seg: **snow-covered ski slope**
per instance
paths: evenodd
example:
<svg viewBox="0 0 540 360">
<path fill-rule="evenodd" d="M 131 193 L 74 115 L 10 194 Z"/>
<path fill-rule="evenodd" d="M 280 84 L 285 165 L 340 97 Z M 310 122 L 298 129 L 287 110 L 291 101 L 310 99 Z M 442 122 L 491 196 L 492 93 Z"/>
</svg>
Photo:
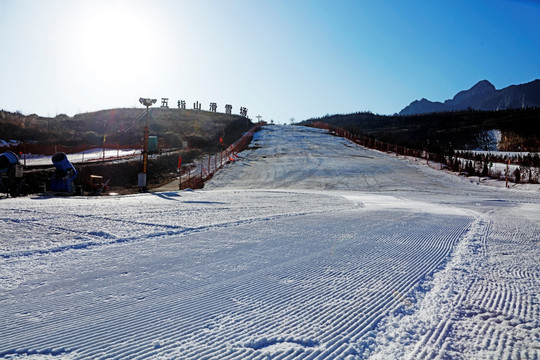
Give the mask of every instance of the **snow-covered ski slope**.
<svg viewBox="0 0 540 360">
<path fill-rule="evenodd" d="M 238 154 L 242 160 L 228 165 L 201 191 L 166 192 L 107 198 L 62 198 L 34 197 L 0 200 L 0 355 L 6 358 L 129 359 L 408 359 L 429 358 L 456 359 L 539 359 L 540 353 L 540 193 L 482 187 L 455 176 L 436 171 L 412 160 L 371 151 L 319 130 L 288 126 L 270 126 L 257 133 L 251 149 Z"/>
</svg>

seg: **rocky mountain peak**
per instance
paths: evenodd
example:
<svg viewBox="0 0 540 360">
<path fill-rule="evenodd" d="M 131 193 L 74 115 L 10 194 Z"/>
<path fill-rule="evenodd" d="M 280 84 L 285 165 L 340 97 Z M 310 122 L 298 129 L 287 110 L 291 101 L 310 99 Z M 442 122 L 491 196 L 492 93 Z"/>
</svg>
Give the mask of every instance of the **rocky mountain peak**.
<svg viewBox="0 0 540 360">
<path fill-rule="evenodd" d="M 469 89 L 458 92 L 452 99 L 447 100 L 443 103 L 437 102 L 432 102 L 423 98 L 420 102 L 416 100 L 400 111 L 400 115 L 407 115 L 434 112 L 456 111 L 469 109 L 484 110 L 499 110 L 509 108 L 540 107 L 540 81 L 536 80 L 529 83 L 518 85 L 512 85 L 497 91 L 494 85 L 487 80 L 482 80 Z"/>
</svg>

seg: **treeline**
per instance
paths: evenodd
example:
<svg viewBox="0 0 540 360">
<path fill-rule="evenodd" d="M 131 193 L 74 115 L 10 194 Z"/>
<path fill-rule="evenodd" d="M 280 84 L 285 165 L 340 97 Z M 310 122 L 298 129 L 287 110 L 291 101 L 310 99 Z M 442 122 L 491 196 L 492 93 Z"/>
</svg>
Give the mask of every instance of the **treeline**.
<svg viewBox="0 0 540 360">
<path fill-rule="evenodd" d="M 523 166 L 524 167 L 536 167 L 540 168 L 540 156 L 536 153 L 529 153 L 524 155 L 518 154 L 511 156 L 505 155 L 498 153 L 491 153 L 483 154 L 467 151 L 456 151 L 454 152 L 448 152 L 449 155 L 454 155 L 458 157 L 467 159 L 475 161 L 485 161 L 495 163 L 506 163 L 509 161 L 510 164 Z"/>
<path fill-rule="evenodd" d="M 349 114 L 331 115 L 305 120 L 299 125 L 309 125 L 320 121 L 356 133 L 372 137 L 387 142 L 410 148 L 434 150 L 436 147 L 442 150 L 455 149 L 463 149 L 467 150 L 480 149 L 493 150 L 493 141 L 487 141 L 486 134 L 493 130 L 499 130 L 501 138 L 498 144 L 498 150 L 505 151 L 527 151 L 536 152 L 540 151 L 540 108 L 529 108 L 525 109 L 513 109 L 497 111 L 480 111 L 474 110 L 401 116 L 397 114 L 393 115 L 379 115 L 368 112 L 361 112 Z"/>
<path fill-rule="evenodd" d="M 19 113 L 0 111 L 0 139 L 7 140 L 16 140 L 21 143 L 45 145 L 63 145 L 69 147 L 75 147 L 84 144 L 101 146 L 105 143 L 116 144 L 120 147 L 129 146 L 137 146 L 142 144 L 143 132 L 146 121 L 146 109 L 133 108 L 131 109 L 114 109 L 76 115 L 72 117 L 62 114 L 52 118 L 39 116 L 34 114 L 26 116 Z M 150 135 L 157 135 L 164 147 L 173 148 L 180 148 L 186 141 L 190 147 L 218 149 L 220 137 L 231 142 L 238 138 L 253 125 L 248 118 L 242 116 L 197 110 L 154 108 L 148 112 L 148 124 L 150 131 Z"/>
<path fill-rule="evenodd" d="M 309 126 L 328 130 L 338 136 L 346 138 L 360 145 L 373 149 L 389 153 L 394 153 L 398 156 L 412 157 L 425 159 L 428 163 L 432 162 L 440 164 L 441 169 L 445 168 L 458 173 L 470 176 L 490 177 L 494 179 L 509 179 L 517 183 L 523 182 L 536 183 L 540 183 L 540 157 L 536 154 L 516 155 L 512 156 L 489 153 L 482 154 L 468 151 L 455 151 L 451 148 L 445 150 L 439 147 L 411 148 L 406 146 L 389 143 L 364 134 L 359 134 L 327 123 L 315 121 L 306 126 Z M 508 165 L 507 170 L 503 172 L 499 167 L 493 165 L 497 163 Z M 512 164 L 512 171 L 508 168 Z"/>
</svg>

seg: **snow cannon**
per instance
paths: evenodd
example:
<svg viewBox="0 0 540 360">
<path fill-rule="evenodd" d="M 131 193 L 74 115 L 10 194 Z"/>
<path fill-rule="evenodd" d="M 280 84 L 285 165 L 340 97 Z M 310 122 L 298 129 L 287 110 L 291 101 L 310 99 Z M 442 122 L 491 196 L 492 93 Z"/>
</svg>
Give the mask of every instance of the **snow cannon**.
<svg viewBox="0 0 540 360">
<path fill-rule="evenodd" d="M 5 193 L 15 197 L 19 194 L 22 186 L 23 180 L 22 181 L 23 174 L 22 167 L 19 163 L 19 157 L 14 153 L 10 151 L 6 151 L 0 155 L 0 193 Z"/>
<path fill-rule="evenodd" d="M 77 171 L 68 159 L 65 153 L 59 152 L 52 156 L 53 165 L 57 168 L 51 180 L 51 191 L 56 193 L 67 194 L 73 194 L 75 189 L 73 180 L 77 177 Z"/>
<path fill-rule="evenodd" d="M 4 173 L 5 172 L 11 167 L 19 163 L 19 159 L 17 155 L 10 151 L 9 151 L 2 153 L 0 156 L 0 172 Z"/>
</svg>

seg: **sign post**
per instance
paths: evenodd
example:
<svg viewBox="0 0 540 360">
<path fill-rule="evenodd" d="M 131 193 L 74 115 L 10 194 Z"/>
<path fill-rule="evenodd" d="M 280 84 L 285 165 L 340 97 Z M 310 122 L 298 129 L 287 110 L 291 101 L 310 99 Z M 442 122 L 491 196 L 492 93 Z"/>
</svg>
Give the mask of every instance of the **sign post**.
<svg viewBox="0 0 540 360">
<path fill-rule="evenodd" d="M 149 107 L 156 103 L 157 99 L 144 98 L 140 98 L 139 101 L 142 105 L 146 106 L 146 122 L 144 130 L 144 137 L 143 160 L 143 172 L 139 174 L 138 179 L 138 186 L 141 188 L 141 192 L 145 192 L 147 189 L 147 173 L 148 153 L 149 149 L 148 142 L 149 134 L 148 121 L 148 117 Z"/>
</svg>

